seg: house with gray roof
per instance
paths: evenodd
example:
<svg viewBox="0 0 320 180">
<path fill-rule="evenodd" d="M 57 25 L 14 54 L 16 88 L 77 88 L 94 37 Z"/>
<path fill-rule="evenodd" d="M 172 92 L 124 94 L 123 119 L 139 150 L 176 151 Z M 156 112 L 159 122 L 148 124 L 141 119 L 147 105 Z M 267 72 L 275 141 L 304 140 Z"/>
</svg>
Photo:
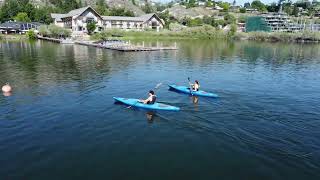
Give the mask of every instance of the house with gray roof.
<svg viewBox="0 0 320 180">
<path fill-rule="evenodd" d="M 107 29 L 114 28 L 128 30 L 134 30 L 153 29 L 158 31 L 164 27 L 164 22 L 154 13 L 150 14 L 146 14 L 138 17 L 114 16 L 102 16 L 98 13 L 91 7 L 87 6 L 82 8 L 76 9 L 71 11 L 66 14 L 51 14 L 51 16 L 54 20 L 55 25 L 66 28 L 71 29 L 75 33 L 87 33 L 87 24 L 90 22 L 95 22 L 97 27 L 95 31 L 98 32 Z"/>
<path fill-rule="evenodd" d="M 42 24 L 41 23 L 35 22 L 21 22 L 10 21 L 0 24 L 0 33 L 5 34 L 17 34 L 15 33 L 23 34 L 30 30 L 31 29 L 33 29 L 37 31 L 38 27 Z"/>
</svg>

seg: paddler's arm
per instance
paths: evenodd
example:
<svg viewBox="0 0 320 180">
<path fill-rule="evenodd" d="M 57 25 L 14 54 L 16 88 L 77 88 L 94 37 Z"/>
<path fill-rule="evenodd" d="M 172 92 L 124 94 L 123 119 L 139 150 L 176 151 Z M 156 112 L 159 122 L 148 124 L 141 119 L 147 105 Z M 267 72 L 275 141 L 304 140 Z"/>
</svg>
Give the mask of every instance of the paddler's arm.
<svg viewBox="0 0 320 180">
<path fill-rule="evenodd" d="M 139 100 L 139 102 L 146 104 L 150 101 L 150 97 L 144 100 L 142 99 Z"/>
</svg>

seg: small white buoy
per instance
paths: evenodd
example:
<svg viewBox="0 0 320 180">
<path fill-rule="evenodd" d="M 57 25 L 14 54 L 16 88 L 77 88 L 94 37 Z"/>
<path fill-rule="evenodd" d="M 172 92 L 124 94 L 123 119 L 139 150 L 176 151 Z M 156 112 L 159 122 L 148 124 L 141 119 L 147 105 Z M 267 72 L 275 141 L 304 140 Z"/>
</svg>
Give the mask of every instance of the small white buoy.
<svg viewBox="0 0 320 180">
<path fill-rule="evenodd" d="M 8 93 L 12 91 L 12 87 L 8 84 L 10 83 L 5 83 L 7 84 L 3 86 L 2 89 L 3 93 Z"/>
</svg>

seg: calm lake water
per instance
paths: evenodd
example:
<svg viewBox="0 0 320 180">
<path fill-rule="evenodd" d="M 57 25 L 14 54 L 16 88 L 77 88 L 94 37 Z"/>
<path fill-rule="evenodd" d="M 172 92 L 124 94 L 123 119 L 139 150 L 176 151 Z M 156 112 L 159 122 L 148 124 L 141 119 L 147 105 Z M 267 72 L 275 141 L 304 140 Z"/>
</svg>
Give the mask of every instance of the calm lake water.
<svg viewBox="0 0 320 180">
<path fill-rule="evenodd" d="M 125 53 L 99 49 L 83 46 L 62 45 L 40 41 L 32 43 L 24 42 L 0 42 L 0 85 L 9 81 L 15 90 L 11 96 L 0 96 L 0 179 L 8 180 L 35 179 L 43 180 L 56 179 L 175 179 L 260 179 L 320 179 L 320 45 L 276 44 L 247 42 L 195 41 L 177 41 L 178 51 Z M 161 82 L 164 84 L 157 90 L 158 100 L 181 108 L 181 112 L 160 112 L 154 113 L 131 108 L 114 103 L 113 96 L 137 98 L 147 97 L 147 92 Z M 167 85 L 172 83 L 186 85 L 189 77 L 200 80 L 202 89 L 221 95 L 218 99 L 200 98 L 196 99 L 186 95 L 168 91 Z M 174 42 L 159 42 L 159 44 L 171 44 Z"/>
</svg>

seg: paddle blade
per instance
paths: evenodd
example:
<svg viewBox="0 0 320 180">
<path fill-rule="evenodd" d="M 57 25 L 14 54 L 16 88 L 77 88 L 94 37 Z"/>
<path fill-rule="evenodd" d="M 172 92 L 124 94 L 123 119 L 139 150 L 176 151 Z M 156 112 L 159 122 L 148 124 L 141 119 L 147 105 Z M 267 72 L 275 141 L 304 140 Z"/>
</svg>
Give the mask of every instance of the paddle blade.
<svg viewBox="0 0 320 180">
<path fill-rule="evenodd" d="M 160 83 L 156 85 L 155 89 L 157 89 L 163 84 L 161 83 Z"/>
</svg>

